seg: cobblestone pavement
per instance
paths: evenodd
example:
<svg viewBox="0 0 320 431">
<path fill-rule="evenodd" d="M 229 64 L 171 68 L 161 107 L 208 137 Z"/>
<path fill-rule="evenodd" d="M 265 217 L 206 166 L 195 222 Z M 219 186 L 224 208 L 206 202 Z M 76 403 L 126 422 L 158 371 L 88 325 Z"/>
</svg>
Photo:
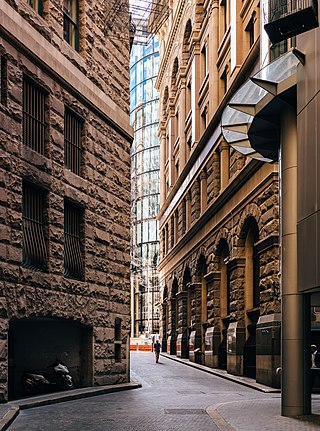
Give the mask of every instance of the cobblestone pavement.
<svg viewBox="0 0 320 431">
<path fill-rule="evenodd" d="M 280 417 L 280 393 L 265 393 L 215 375 L 207 368 L 207 372 L 162 356 L 159 365 L 155 363 L 153 354 L 148 352 L 131 352 L 131 379 L 142 383 L 142 388 L 65 402 L 21 411 L 10 427 L 9 431 L 137 431 L 248 431 L 309 431 L 320 430 L 320 415 L 299 419 Z M 320 394 L 313 395 L 313 412 L 320 414 Z"/>
</svg>

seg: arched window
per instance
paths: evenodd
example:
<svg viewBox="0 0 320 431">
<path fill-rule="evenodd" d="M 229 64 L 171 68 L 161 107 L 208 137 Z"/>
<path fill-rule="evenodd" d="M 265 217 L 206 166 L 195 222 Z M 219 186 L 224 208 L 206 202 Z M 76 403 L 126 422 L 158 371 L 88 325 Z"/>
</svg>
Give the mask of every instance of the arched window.
<svg viewBox="0 0 320 431">
<path fill-rule="evenodd" d="M 186 24 L 183 40 L 183 60 L 185 64 L 187 64 L 189 60 L 190 56 L 190 44 L 191 40 L 192 28 L 191 20 L 189 19 Z"/>
<path fill-rule="evenodd" d="M 218 249 L 217 254 L 219 258 L 220 280 L 220 315 L 222 319 L 226 318 L 230 313 L 230 305 L 231 301 L 230 294 L 230 272 L 228 266 L 230 257 L 229 256 L 229 248 L 226 239 L 221 239 L 219 245 Z"/>
<path fill-rule="evenodd" d="M 190 293 L 190 289 L 191 277 L 189 268 L 187 267 L 184 272 L 183 279 L 183 291 L 187 292 L 186 305 L 186 324 L 187 328 L 191 328 L 191 306 Z"/>
<path fill-rule="evenodd" d="M 171 80 L 171 86 L 172 88 L 176 86 L 177 84 L 177 76 L 179 67 L 179 63 L 177 57 L 176 57 L 174 61 L 173 66 Z"/>
<path fill-rule="evenodd" d="M 163 115 L 166 119 L 167 113 L 167 107 L 169 95 L 168 87 L 165 87 L 163 98 L 163 106 L 162 104 L 163 111 Z"/>
<path fill-rule="evenodd" d="M 176 296 L 178 292 L 178 282 L 176 278 L 175 278 L 173 282 L 172 288 L 171 301 L 171 336 L 176 339 L 176 332 L 178 328 L 178 305 L 177 296 Z"/>
<path fill-rule="evenodd" d="M 246 238 L 245 246 L 246 268 L 246 288 L 252 291 L 246 296 L 249 300 L 247 305 L 246 303 L 246 308 L 255 308 L 259 307 L 260 303 L 260 266 L 259 255 L 254 244 L 258 241 L 259 237 L 258 227 L 256 221 L 252 218 L 249 225 Z"/>
</svg>

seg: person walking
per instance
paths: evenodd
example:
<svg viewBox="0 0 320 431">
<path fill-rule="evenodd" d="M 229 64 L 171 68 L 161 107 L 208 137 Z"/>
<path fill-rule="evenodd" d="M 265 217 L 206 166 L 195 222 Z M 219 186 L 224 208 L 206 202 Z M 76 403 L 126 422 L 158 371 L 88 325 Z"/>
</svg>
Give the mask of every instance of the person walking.
<svg viewBox="0 0 320 431">
<path fill-rule="evenodd" d="M 154 349 L 156 361 L 157 364 L 159 362 L 159 358 L 161 347 L 159 340 L 156 340 L 156 343 L 154 345 Z"/>
<path fill-rule="evenodd" d="M 315 382 L 315 380 L 317 375 L 320 375 L 320 352 L 317 351 L 317 346 L 313 344 L 312 346 L 311 344 L 311 393 Z"/>
</svg>

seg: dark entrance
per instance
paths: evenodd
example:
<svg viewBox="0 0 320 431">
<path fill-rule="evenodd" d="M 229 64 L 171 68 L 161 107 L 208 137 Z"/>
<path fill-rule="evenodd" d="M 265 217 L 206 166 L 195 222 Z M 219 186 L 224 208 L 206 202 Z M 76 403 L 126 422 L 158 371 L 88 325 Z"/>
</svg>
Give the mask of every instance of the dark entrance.
<svg viewBox="0 0 320 431">
<path fill-rule="evenodd" d="M 8 377 L 8 394 L 9 400 L 25 395 L 23 391 L 22 380 L 23 373 L 26 371 L 39 371 L 44 370 L 57 359 L 60 359 L 67 365 L 77 387 L 91 386 L 93 377 L 92 372 L 93 368 L 92 363 L 92 329 L 83 325 L 65 319 L 43 318 L 27 318 L 25 319 L 10 321 L 9 332 Z"/>
<path fill-rule="evenodd" d="M 218 367 L 221 369 L 227 369 L 227 329 L 223 329 L 222 332 L 222 338 L 223 336 L 221 343 L 219 344 L 218 351 Z"/>
<path fill-rule="evenodd" d="M 256 325 L 251 323 L 248 327 L 249 336 L 246 342 L 245 342 L 243 354 L 244 356 L 244 376 L 256 379 Z"/>
</svg>

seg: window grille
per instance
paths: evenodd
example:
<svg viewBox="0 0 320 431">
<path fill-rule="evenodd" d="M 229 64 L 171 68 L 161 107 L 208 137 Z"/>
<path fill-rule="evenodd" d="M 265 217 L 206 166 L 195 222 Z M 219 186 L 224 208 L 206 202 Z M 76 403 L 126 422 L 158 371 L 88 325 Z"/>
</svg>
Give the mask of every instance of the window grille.
<svg viewBox="0 0 320 431">
<path fill-rule="evenodd" d="M 82 251 L 82 226 L 83 210 L 68 202 L 65 202 L 64 213 L 64 274 L 66 277 L 78 279 L 83 279 L 84 269 Z"/>
<path fill-rule="evenodd" d="M 23 241 L 22 250 L 23 254 L 22 259 L 22 266 L 27 268 L 45 270 L 47 267 L 47 245 L 45 231 L 45 212 L 46 196 L 45 192 L 29 185 L 24 184 L 23 189 L 22 211 L 23 231 Z"/>
<path fill-rule="evenodd" d="M 1 104 L 6 106 L 7 104 L 7 60 L 4 56 L 0 56 L 0 102 Z"/>
<path fill-rule="evenodd" d="M 79 34 L 78 27 L 78 0 L 64 0 L 64 38 L 74 49 L 78 51 L 79 49 L 78 32 Z"/>
<path fill-rule="evenodd" d="M 45 155 L 46 127 L 45 113 L 46 107 L 46 94 L 28 79 L 25 78 L 23 85 L 23 143 L 25 145 L 41 154 Z"/>
<path fill-rule="evenodd" d="M 65 153 L 65 166 L 73 172 L 79 175 L 81 174 L 82 154 L 82 129 L 83 121 L 69 110 L 65 110 L 65 119 L 64 123 L 65 131 L 64 139 Z"/>
</svg>

